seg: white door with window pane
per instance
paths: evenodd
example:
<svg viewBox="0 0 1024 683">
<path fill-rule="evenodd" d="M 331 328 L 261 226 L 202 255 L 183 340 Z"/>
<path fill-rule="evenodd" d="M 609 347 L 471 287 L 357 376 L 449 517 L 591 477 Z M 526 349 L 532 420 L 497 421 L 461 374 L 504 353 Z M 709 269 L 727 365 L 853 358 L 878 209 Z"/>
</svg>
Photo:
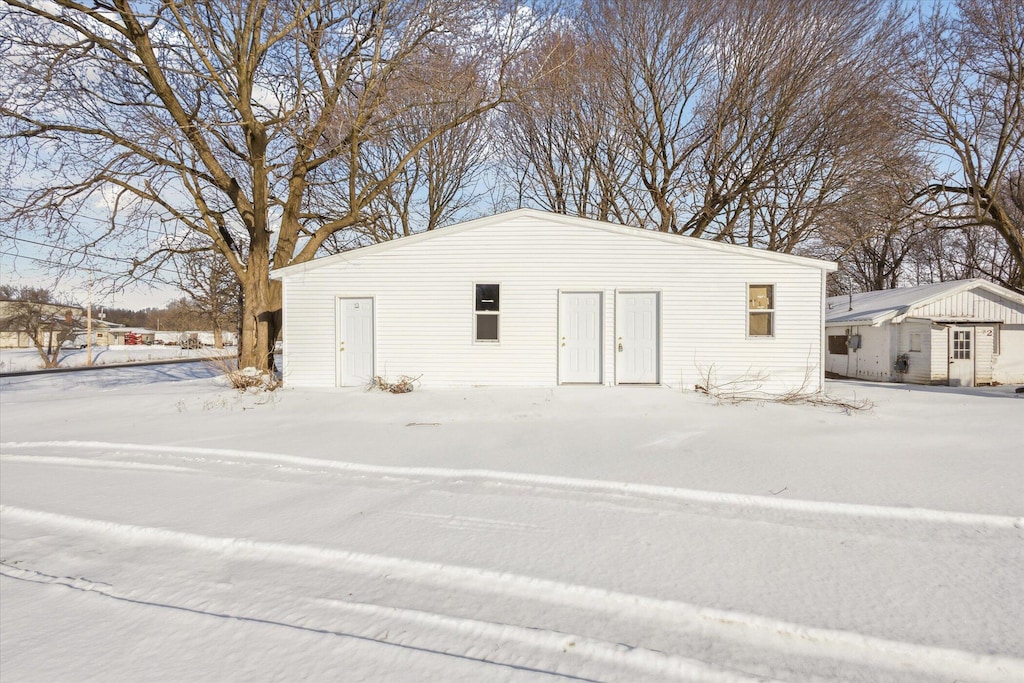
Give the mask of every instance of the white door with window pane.
<svg viewBox="0 0 1024 683">
<path fill-rule="evenodd" d="M 374 353 L 373 298 L 339 298 L 337 305 L 338 326 L 337 330 L 338 350 L 338 386 L 360 386 L 368 384 L 374 375 Z"/>
<path fill-rule="evenodd" d="M 616 381 L 620 384 L 656 384 L 659 380 L 659 317 L 658 310 L 659 296 L 657 292 L 621 292 L 617 294 L 615 351 L 616 365 Z"/>
<path fill-rule="evenodd" d="M 559 299 L 559 383 L 601 383 L 602 307 L 602 296 L 600 292 L 562 292 Z"/>
<path fill-rule="evenodd" d="M 974 386 L 974 361 L 975 356 L 974 349 L 975 343 L 973 327 L 954 327 L 949 328 L 949 348 L 950 352 L 948 385 L 953 386 Z"/>
</svg>

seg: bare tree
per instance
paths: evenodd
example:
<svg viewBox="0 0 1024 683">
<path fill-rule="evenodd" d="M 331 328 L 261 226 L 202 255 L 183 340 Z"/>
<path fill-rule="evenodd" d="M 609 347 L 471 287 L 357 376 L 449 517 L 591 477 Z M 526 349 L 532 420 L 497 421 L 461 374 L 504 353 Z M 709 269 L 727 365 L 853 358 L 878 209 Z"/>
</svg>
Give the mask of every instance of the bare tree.
<svg viewBox="0 0 1024 683">
<path fill-rule="evenodd" d="M 889 138 L 890 143 L 876 155 L 867 156 L 859 174 L 858 182 L 851 184 L 841 200 L 828 213 L 828 223 L 819 229 L 811 243 L 810 254 L 840 262 L 840 269 L 831 279 L 837 283 L 837 292 L 844 293 L 851 287 L 856 291 L 871 291 L 921 283 L 922 272 L 920 258 L 925 252 L 925 243 L 930 236 L 931 222 L 912 206 L 911 198 L 920 186 L 926 172 L 924 159 L 917 153 L 915 140 L 903 133 L 897 117 L 891 123 L 897 134 Z"/>
<path fill-rule="evenodd" d="M 630 221 L 643 225 L 654 224 L 658 230 L 680 232 L 679 198 L 688 191 L 683 178 L 687 162 L 706 141 L 707 135 L 696 112 L 697 103 L 708 87 L 712 72 L 714 52 L 708 38 L 718 18 L 717 7 L 708 3 L 682 3 L 669 0 L 638 2 L 631 0 L 593 0 L 584 4 L 581 20 L 588 28 L 601 51 L 601 62 L 594 61 L 607 75 L 609 87 L 603 94 L 615 108 L 616 118 L 614 128 L 623 130 L 636 175 L 646 195 L 636 197 L 629 210 Z"/>
<path fill-rule="evenodd" d="M 854 199 L 880 166 L 896 130 L 886 123 L 891 90 L 890 74 L 900 36 L 901 19 L 895 8 L 881 2 L 803 2 L 794 0 L 768 4 L 729 2 L 721 12 L 714 43 L 716 86 L 703 100 L 706 139 L 688 170 L 688 185 L 692 187 L 690 217 L 679 231 L 791 253 L 818 228 L 832 224 L 836 213 Z"/>
<path fill-rule="evenodd" d="M 16 288 L 5 285 L 0 291 L 0 329 L 10 334 L 24 334 L 31 341 L 45 368 L 57 367 L 63 345 L 74 338 L 82 328 L 81 308 L 53 301 L 49 290 L 29 287 Z"/>
<path fill-rule="evenodd" d="M 1012 173 L 1020 173 L 1024 148 L 1024 4 L 1022 0 L 958 0 L 953 8 L 938 6 L 933 14 L 922 19 L 916 40 L 908 47 L 905 86 L 910 96 L 915 130 L 924 146 L 935 153 L 934 180 L 916 194 L 921 212 L 936 218 L 938 227 L 949 229 L 980 229 L 994 231 L 1003 241 L 1014 266 L 1001 272 L 992 272 L 987 275 L 1019 291 L 1024 291 L 1024 226 L 1013 207 Z M 976 236 L 965 234 L 960 237 L 967 242 L 976 242 Z"/>
<path fill-rule="evenodd" d="M 11 86 L 0 100 L 5 151 L 24 161 L 35 185 L 8 202 L 13 225 L 46 229 L 50 239 L 66 245 L 115 237 L 140 254 L 133 274 L 160 266 L 177 248 L 181 229 L 203 238 L 230 265 L 244 292 L 239 363 L 265 368 L 273 364 L 272 348 L 280 325 L 281 291 L 270 270 L 313 259 L 327 239 L 364 225 L 373 204 L 429 144 L 513 98 L 526 83 L 511 81 L 512 66 L 546 20 L 542 13 L 517 0 L 258 0 L 242 3 L 213 0 L 170 0 L 158 3 L 5 0 L 0 15 L 0 68 Z M 399 122 L 441 104 L 448 116 L 433 119 L 384 166 L 372 146 L 392 137 Z M 110 210 L 106 230 L 84 230 L 79 214 L 101 198 Z"/>
<path fill-rule="evenodd" d="M 498 136 L 504 155 L 506 181 L 518 189 L 516 206 L 533 205 L 555 212 L 623 222 L 634 219 L 624 210 L 630 199 L 629 185 L 637 180 L 627 149 L 629 138 L 618 124 L 618 115 L 603 49 L 578 30 L 565 26 L 544 41 L 536 44 L 530 58 L 521 64 L 522 69 L 535 71 L 554 53 L 560 68 L 541 79 L 530 93 L 504 108 L 498 127 L 502 134 Z"/>
<path fill-rule="evenodd" d="M 891 74 L 898 61 L 903 17 L 887 2 L 787 0 L 770 4 L 730 0 L 712 5 L 661 0 L 587 0 L 558 38 L 567 68 L 548 77 L 529 97 L 510 108 L 507 143 L 524 200 L 554 210 L 787 252 L 797 251 L 867 193 L 901 131 L 893 124 Z"/>
<path fill-rule="evenodd" d="M 385 188 L 371 205 L 367 222 L 360 229 L 366 231 L 372 242 L 380 242 L 443 226 L 474 203 L 478 194 L 474 187 L 483 170 L 488 142 L 488 117 L 481 116 L 457 128 L 446 131 L 430 140 L 402 170 L 392 183 Z M 367 152 L 380 158 L 375 164 L 384 168 L 394 167 L 407 149 L 454 115 L 457 107 L 441 104 L 431 109 L 412 109 L 398 118 L 394 132 L 377 143 Z M 462 90 L 475 96 L 472 90 Z"/>
<path fill-rule="evenodd" d="M 216 252 L 208 247 L 177 254 L 174 259 L 177 270 L 179 288 L 188 295 L 187 306 L 202 323 L 212 329 L 215 348 L 224 348 L 224 330 L 236 330 L 238 324 L 240 294 L 238 280 L 224 259 Z"/>
</svg>

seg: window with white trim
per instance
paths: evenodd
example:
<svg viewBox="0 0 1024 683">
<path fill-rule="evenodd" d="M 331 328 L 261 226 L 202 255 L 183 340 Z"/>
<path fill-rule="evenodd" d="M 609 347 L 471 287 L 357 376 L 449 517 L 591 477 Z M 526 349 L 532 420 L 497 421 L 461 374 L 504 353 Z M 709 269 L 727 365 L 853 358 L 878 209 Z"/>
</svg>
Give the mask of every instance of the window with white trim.
<svg viewBox="0 0 1024 683">
<path fill-rule="evenodd" d="M 774 285 L 768 284 L 748 285 L 748 336 L 774 336 Z"/>
<path fill-rule="evenodd" d="M 500 289 L 500 284 L 476 284 L 475 288 L 474 339 L 478 342 L 499 342 L 499 335 Z"/>
<path fill-rule="evenodd" d="M 911 333 L 909 341 L 909 352 L 920 352 L 922 349 L 922 333 Z"/>
</svg>

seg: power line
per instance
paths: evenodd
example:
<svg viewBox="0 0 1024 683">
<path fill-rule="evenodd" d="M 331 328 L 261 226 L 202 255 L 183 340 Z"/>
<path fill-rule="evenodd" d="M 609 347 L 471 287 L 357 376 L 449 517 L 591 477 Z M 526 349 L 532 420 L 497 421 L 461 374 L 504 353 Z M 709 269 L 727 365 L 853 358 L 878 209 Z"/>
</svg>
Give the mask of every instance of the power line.
<svg viewBox="0 0 1024 683">
<path fill-rule="evenodd" d="M 101 254 L 97 254 L 89 253 L 87 249 L 77 249 L 51 244 L 44 243 L 17 236 L 11 236 L 7 238 L 15 241 L 63 251 L 73 253 L 78 253 L 86 256 L 91 257 L 109 260 L 121 263 L 129 263 L 134 265 L 134 261 L 121 257 L 114 257 Z"/>
<path fill-rule="evenodd" d="M 29 260 L 53 267 L 66 268 L 77 268 L 99 273 L 113 277 L 125 277 L 128 273 L 115 273 L 85 266 L 75 266 L 71 264 L 63 263 L 41 258 L 28 256 L 14 252 L 4 251 L 0 251 L 0 255 L 10 256 L 16 258 Z"/>
</svg>

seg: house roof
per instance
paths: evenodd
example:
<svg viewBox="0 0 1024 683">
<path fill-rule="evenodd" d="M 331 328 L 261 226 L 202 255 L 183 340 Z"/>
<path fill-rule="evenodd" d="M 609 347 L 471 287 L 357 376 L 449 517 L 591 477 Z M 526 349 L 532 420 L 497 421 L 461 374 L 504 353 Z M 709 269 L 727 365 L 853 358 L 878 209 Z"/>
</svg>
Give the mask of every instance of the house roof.
<svg viewBox="0 0 1024 683">
<path fill-rule="evenodd" d="M 753 248 L 623 225 L 526 208 L 522 208 L 456 224 L 435 230 L 351 250 L 274 270 L 270 277 L 278 279 L 381 252 L 399 248 L 419 242 L 489 226 L 520 218 L 532 218 L 558 224 L 591 229 L 676 244 L 684 244 L 700 249 L 738 254 L 764 259 L 816 268 L 830 272 L 836 270 L 837 266 L 834 262 Z"/>
<path fill-rule="evenodd" d="M 31 301 L 13 300 L 6 300 L 0 300 L 0 309 L 6 310 L 8 308 L 23 306 L 35 307 L 41 312 L 53 314 L 62 314 L 66 311 L 70 311 L 74 314 L 84 314 L 85 310 L 79 306 L 69 304 L 49 303 L 40 303 Z"/>
<path fill-rule="evenodd" d="M 1002 297 L 1024 304 L 1024 295 L 980 279 L 968 279 L 910 287 L 858 293 L 827 298 L 826 306 L 826 325 L 850 324 L 854 323 L 875 326 L 887 321 L 901 322 L 911 310 L 970 289 L 981 289 Z"/>
</svg>

